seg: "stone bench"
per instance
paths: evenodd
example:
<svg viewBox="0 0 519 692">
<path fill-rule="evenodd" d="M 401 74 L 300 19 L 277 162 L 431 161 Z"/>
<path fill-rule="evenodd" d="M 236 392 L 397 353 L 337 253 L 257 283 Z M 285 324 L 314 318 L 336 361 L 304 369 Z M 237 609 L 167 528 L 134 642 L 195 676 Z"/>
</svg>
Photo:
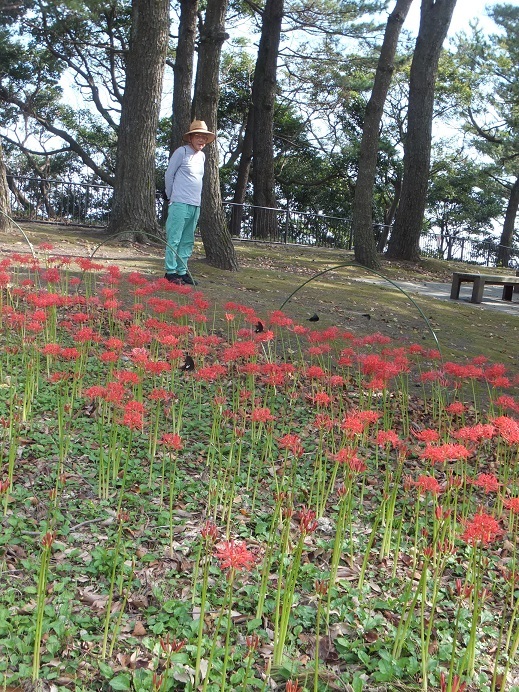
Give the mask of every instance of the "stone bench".
<svg viewBox="0 0 519 692">
<path fill-rule="evenodd" d="M 455 300 L 459 298 L 460 288 L 462 283 L 473 283 L 473 287 L 471 299 L 471 303 L 481 303 L 485 285 L 503 285 L 502 300 L 512 301 L 514 290 L 519 290 L 519 269 L 515 275 L 496 275 L 473 273 L 467 273 L 453 272 L 450 298 Z"/>
</svg>

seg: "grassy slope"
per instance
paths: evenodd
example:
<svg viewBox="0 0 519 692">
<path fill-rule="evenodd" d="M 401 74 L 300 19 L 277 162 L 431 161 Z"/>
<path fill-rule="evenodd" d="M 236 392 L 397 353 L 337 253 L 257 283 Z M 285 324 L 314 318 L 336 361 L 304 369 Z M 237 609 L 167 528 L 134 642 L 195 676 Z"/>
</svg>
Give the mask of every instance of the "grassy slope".
<svg viewBox="0 0 519 692">
<path fill-rule="evenodd" d="M 319 314 L 322 326 L 335 325 L 361 335 L 377 332 L 432 347 L 436 346 L 433 335 L 417 307 L 421 309 L 436 334 L 445 357 L 463 359 L 483 354 L 492 361 L 503 362 L 512 370 L 519 371 L 519 308 L 516 315 L 509 315 L 459 302 L 442 301 L 416 295 L 411 300 L 390 283 L 375 284 L 365 281 L 370 277 L 378 278 L 361 268 L 346 266 L 319 276 L 301 289 L 282 309 L 295 320 L 303 322 L 315 312 Z M 332 267 L 353 261 L 352 254 L 347 251 L 253 243 L 236 243 L 241 271 L 234 273 L 220 271 L 204 262 L 202 246 L 198 244 L 189 269 L 200 281 L 200 289 L 215 306 L 216 327 L 223 319 L 223 306 L 226 301 L 239 302 L 254 307 L 258 314 L 266 317 L 270 311 L 280 308 L 293 291 L 313 276 Z M 162 248 L 156 245 L 140 246 L 113 241 L 107 243 L 101 232 L 94 229 L 26 223 L 20 225 L 35 246 L 42 242 L 54 243 L 56 253 L 75 255 L 90 255 L 97 247 L 96 257 L 104 258 L 130 269 L 162 276 Z M 451 273 L 468 265 L 429 259 L 419 263 L 391 262 L 383 259 L 380 274 L 392 281 L 450 281 Z M 0 248 L 5 252 L 10 249 L 26 252 L 29 247 L 18 229 L 12 236 L 0 236 Z M 477 268 L 494 273 L 495 269 Z"/>
</svg>

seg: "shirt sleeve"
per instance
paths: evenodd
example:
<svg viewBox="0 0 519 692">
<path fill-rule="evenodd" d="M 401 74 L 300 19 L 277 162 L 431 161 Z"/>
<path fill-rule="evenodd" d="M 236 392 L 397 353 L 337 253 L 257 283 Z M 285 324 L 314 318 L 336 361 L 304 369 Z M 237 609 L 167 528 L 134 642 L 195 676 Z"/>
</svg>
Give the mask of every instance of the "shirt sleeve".
<svg viewBox="0 0 519 692">
<path fill-rule="evenodd" d="M 182 163 L 185 151 L 184 147 L 179 147 L 173 154 L 170 159 L 166 172 L 165 177 L 165 193 L 169 201 L 171 199 L 173 184 L 176 172 Z"/>
</svg>

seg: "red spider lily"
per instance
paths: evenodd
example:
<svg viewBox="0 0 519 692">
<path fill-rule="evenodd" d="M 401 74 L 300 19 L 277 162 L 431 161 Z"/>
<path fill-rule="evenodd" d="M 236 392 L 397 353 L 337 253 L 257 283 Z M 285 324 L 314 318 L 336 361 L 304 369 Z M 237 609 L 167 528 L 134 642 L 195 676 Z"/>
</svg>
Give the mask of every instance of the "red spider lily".
<svg viewBox="0 0 519 692">
<path fill-rule="evenodd" d="M 58 269 L 54 268 L 50 268 L 44 271 L 43 271 L 41 275 L 43 280 L 47 281 L 49 283 L 58 283 L 60 280 L 60 273 Z"/>
<path fill-rule="evenodd" d="M 445 408 L 446 412 L 452 415 L 457 415 L 457 416 L 461 415 L 466 411 L 466 407 L 465 406 L 462 402 L 453 402 Z"/>
<path fill-rule="evenodd" d="M 217 363 L 209 366 L 199 368 L 194 374 L 195 379 L 203 380 L 205 381 L 212 382 L 226 375 L 227 373 L 227 368 L 224 366 Z"/>
<path fill-rule="evenodd" d="M 256 562 L 256 558 L 247 548 L 244 542 L 232 540 L 228 541 L 224 541 L 216 546 L 216 556 L 220 563 L 220 569 L 229 569 L 238 571 L 243 570 L 250 570 Z"/>
<path fill-rule="evenodd" d="M 293 681 L 292 680 L 288 680 L 285 687 L 285 692 L 302 692 L 303 688 L 301 687 L 300 686 L 298 681 L 297 680 Z"/>
<path fill-rule="evenodd" d="M 323 413 L 318 413 L 315 417 L 313 425 L 319 430 L 328 430 L 328 431 L 332 430 L 335 424 L 333 419 L 327 414 Z"/>
<path fill-rule="evenodd" d="M 41 543 L 44 548 L 50 548 L 55 540 L 55 536 L 56 536 L 55 532 L 49 531 L 47 531 L 44 535 L 41 540 Z"/>
<path fill-rule="evenodd" d="M 303 506 L 298 514 L 299 523 L 299 527 L 302 535 L 305 536 L 309 534 L 314 532 L 318 527 L 318 523 L 316 519 L 316 514 L 314 511 Z"/>
<path fill-rule="evenodd" d="M 462 540 L 471 545 L 480 545 L 485 546 L 494 541 L 503 534 L 503 531 L 495 518 L 481 511 L 481 512 L 475 515 L 473 519 L 465 523 L 465 530 L 461 536 Z"/>
<path fill-rule="evenodd" d="M 378 446 L 385 447 L 387 444 L 394 448 L 401 446 L 401 441 L 397 434 L 392 430 L 382 430 L 377 433 L 376 442 Z"/>
<path fill-rule="evenodd" d="M 437 430 L 431 429 L 424 429 L 419 431 L 413 431 L 413 435 L 420 441 L 429 443 L 431 442 L 435 442 L 439 440 L 439 434 Z"/>
<path fill-rule="evenodd" d="M 355 449 L 344 447 L 339 450 L 334 456 L 335 461 L 345 465 L 354 473 L 359 473 L 364 472 L 367 468 L 365 464 L 357 455 Z"/>
<path fill-rule="evenodd" d="M 500 436 L 509 444 L 519 444 L 519 422 L 507 416 L 501 416 L 494 419 L 492 422 L 497 429 Z"/>
<path fill-rule="evenodd" d="M 329 586 L 328 581 L 324 580 L 316 580 L 314 585 L 315 587 L 316 594 L 319 596 L 325 596 L 328 592 L 328 588 Z"/>
<path fill-rule="evenodd" d="M 245 640 L 248 651 L 251 652 L 256 650 L 259 648 L 261 641 L 260 636 L 254 633 L 253 634 L 247 635 Z"/>
<path fill-rule="evenodd" d="M 273 311 L 270 315 L 269 320 L 271 324 L 281 327 L 288 327 L 293 324 L 293 320 L 285 315 L 282 311 L 276 310 L 278 311 Z"/>
<path fill-rule="evenodd" d="M 175 638 L 170 638 L 169 631 L 165 638 L 160 637 L 160 644 L 163 651 L 167 654 L 179 652 L 183 649 L 187 642 L 185 639 L 179 640 Z"/>
<path fill-rule="evenodd" d="M 132 371 L 124 370 L 120 370 L 113 373 L 114 378 L 121 384 L 129 384 L 136 385 L 141 382 L 141 378 L 138 373 Z"/>
<path fill-rule="evenodd" d="M 166 401 L 170 399 L 172 394 L 166 390 L 162 388 L 153 388 L 150 392 L 148 396 L 150 400 L 155 401 Z"/>
<path fill-rule="evenodd" d="M 287 434 L 280 438 L 279 438 L 277 442 L 280 449 L 285 449 L 297 458 L 301 457 L 304 452 L 299 436 L 294 434 Z"/>
<path fill-rule="evenodd" d="M 163 682 L 164 682 L 164 676 L 160 675 L 156 672 L 153 673 L 152 682 L 152 688 L 153 692 L 158 692 L 161 690 Z"/>
<path fill-rule="evenodd" d="M 256 342 L 252 341 L 240 341 L 242 342 L 237 342 L 231 346 L 225 349 L 222 355 L 222 360 L 225 362 L 235 361 L 241 358 L 246 359 L 256 356 L 258 351 L 258 346 Z"/>
<path fill-rule="evenodd" d="M 469 599 L 472 593 L 474 588 L 474 584 L 470 584 L 464 583 L 460 578 L 456 578 L 455 583 L 455 592 L 458 598 Z"/>
<path fill-rule="evenodd" d="M 438 504 L 435 508 L 435 516 L 438 521 L 439 521 L 443 520 L 447 518 L 452 514 L 451 510 L 444 510 L 442 506 Z M 439 491 L 442 492 L 442 490 Z"/>
<path fill-rule="evenodd" d="M 211 543 L 215 543 L 217 539 L 218 535 L 218 531 L 217 527 L 213 522 L 208 520 L 205 523 L 200 532 L 200 534 L 207 542 Z"/>
<path fill-rule="evenodd" d="M 443 671 L 440 675 L 440 692 L 464 692 L 467 688 L 467 682 L 461 682 L 461 680 L 457 674 L 453 676 L 451 685 L 449 689 L 447 688 L 448 682 L 446 676 Z"/>
<path fill-rule="evenodd" d="M 454 438 L 466 441 L 479 442 L 485 439 L 492 439 L 496 432 L 495 427 L 491 424 L 481 424 L 479 423 L 472 426 L 466 426 L 452 433 Z"/>
<path fill-rule="evenodd" d="M 309 366 L 304 373 L 308 378 L 313 379 L 325 379 L 326 375 L 325 371 L 319 366 Z"/>
<path fill-rule="evenodd" d="M 266 423 L 274 420 L 274 416 L 271 413 L 269 408 L 265 407 L 257 408 L 252 410 L 251 415 L 251 420 L 254 422 L 259 422 Z"/>
<path fill-rule="evenodd" d="M 418 488 L 420 492 L 429 492 L 436 495 L 442 492 L 442 488 L 436 478 L 432 477 L 433 476 L 422 475 L 415 481 L 414 485 Z"/>
<path fill-rule="evenodd" d="M 485 493 L 498 492 L 501 484 L 499 482 L 497 478 L 494 474 L 490 474 L 480 473 L 476 479 L 471 479 L 470 482 L 475 486 L 481 487 Z"/>
<path fill-rule="evenodd" d="M 164 446 L 171 450 L 179 451 L 183 449 L 183 443 L 182 439 L 180 435 L 176 433 L 166 433 L 162 435 L 161 442 Z"/>
<path fill-rule="evenodd" d="M 308 348 L 307 351 L 308 355 L 313 356 L 319 356 L 324 354 L 330 352 L 331 348 L 332 347 L 328 344 L 324 344 L 326 345 L 318 346 L 313 346 Z"/>
<path fill-rule="evenodd" d="M 515 401 L 513 397 L 509 395 L 502 395 L 494 401 L 495 405 L 503 409 L 509 409 L 515 412 L 519 413 L 519 403 Z"/>
<path fill-rule="evenodd" d="M 468 458 L 470 454 L 469 450 L 464 445 L 449 443 L 445 443 L 437 446 L 428 444 L 420 455 L 421 458 L 430 460 L 431 464 L 442 463 L 455 460 Z"/>
<path fill-rule="evenodd" d="M 505 376 L 507 371 L 505 365 L 500 363 L 495 364 L 491 365 L 484 369 L 484 375 L 486 379 L 491 380 L 500 377 Z"/>
<path fill-rule="evenodd" d="M 418 344 L 411 344 L 408 348 L 408 352 L 412 355 L 424 355 L 426 350 L 424 347 Z"/>
<path fill-rule="evenodd" d="M 447 380 L 443 371 L 439 370 L 430 370 L 432 371 L 427 371 L 420 374 L 419 379 L 422 382 L 438 382 L 440 385 L 445 386 L 447 385 Z"/>
<path fill-rule="evenodd" d="M 355 340 L 355 343 L 362 346 L 367 345 L 373 345 L 378 344 L 382 345 L 391 343 L 391 338 L 377 332 L 371 335 L 366 336 Z"/>
<path fill-rule="evenodd" d="M 127 523 L 129 521 L 130 517 L 129 513 L 125 511 L 121 510 L 120 510 L 117 515 L 117 521 L 121 524 Z"/>
<path fill-rule="evenodd" d="M 89 258 L 76 258 L 75 263 L 84 271 L 101 271 L 104 269 L 103 265 L 95 263 Z"/>
<path fill-rule="evenodd" d="M 317 392 L 312 398 L 312 400 L 316 406 L 323 406 L 325 407 L 330 405 L 333 399 L 325 392 Z"/>
<path fill-rule="evenodd" d="M 503 506 L 508 509 L 514 514 L 519 514 L 519 497 L 514 497 L 516 498 L 507 498 L 503 499 Z"/>
</svg>

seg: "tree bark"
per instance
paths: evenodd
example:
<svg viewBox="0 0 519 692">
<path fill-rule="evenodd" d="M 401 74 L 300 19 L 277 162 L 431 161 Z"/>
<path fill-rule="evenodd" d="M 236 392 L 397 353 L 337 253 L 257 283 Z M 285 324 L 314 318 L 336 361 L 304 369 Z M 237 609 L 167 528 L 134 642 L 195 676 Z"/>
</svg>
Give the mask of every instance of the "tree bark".
<svg viewBox="0 0 519 692">
<path fill-rule="evenodd" d="M 247 121 L 244 134 L 234 193 L 230 227 L 231 236 L 240 236 L 243 214 L 243 205 L 245 201 L 247 187 L 252 157 L 254 111 L 251 105 L 248 111 Z"/>
<path fill-rule="evenodd" d="M 367 267 L 375 269 L 379 267 L 376 244 L 374 235 L 372 210 L 373 202 L 373 191 L 376 173 L 380 123 L 382 119 L 384 106 L 394 70 L 394 59 L 402 26 L 409 10 L 412 0 L 397 0 L 394 10 L 388 18 L 372 91 L 366 110 L 362 137 L 359 154 L 358 171 L 354 200 L 353 217 L 354 254 L 356 261 Z"/>
<path fill-rule="evenodd" d="M 156 139 L 163 78 L 169 31 L 169 0 L 132 0 L 132 23 L 129 49 L 126 60 L 126 81 L 118 133 L 117 158 L 112 213 L 107 232 L 111 234 L 124 232 L 137 241 L 144 241 L 147 235 L 158 235 L 159 229 L 156 214 L 156 192 L 155 167 Z"/>
<path fill-rule="evenodd" d="M 217 131 L 217 113 L 219 94 L 219 68 L 222 45 L 228 36 L 225 32 L 225 17 L 227 6 L 227 0 L 208 0 L 204 23 L 201 32 L 196 81 L 194 118 L 204 120 L 213 132 Z M 207 146 L 204 150 L 206 157 L 201 209 L 199 225 L 207 261 L 218 268 L 237 272 L 238 265 L 235 251 L 227 225 L 223 208 L 219 178 L 218 150 L 216 142 Z"/>
<path fill-rule="evenodd" d="M 11 223 L 10 218 L 11 212 L 9 198 L 9 189 L 7 181 L 6 170 L 1 142 L 0 143 L 0 232 L 10 231 L 11 227 Z"/>
<path fill-rule="evenodd" d="M 497 266 L 507 267 L 509 266 L 512 253 L 513 238 L 516 218 L 519 206 L 519 177 L 518 175 L 512 187 L 506 211 L 497 257 Z"/>
<path fill-rule="evenodd" d="M 420 258 L 419 242 L 425 210 L 429 174 L 435 85 L 440 54 L 451 20 L 456 0 L 422 0 L 420 25 L 411 67 L 408 112 L 408 126 L 404 144 L 404 168 L 401 198 L 387 252 L 388 257 L 416 261 Z"/>
<path fill-rule="evenodd" d="M 262 28 L 254 76 L 252 94 L 254 128 L 253 129 L 253 159 L 252 168 L 253 190 L 253 205 L 260 209 L 255 209 L 253 236 L 259 238 L 267 238 L 271 235 L 276 235 L 277 225 L 276 213 L 269 210 L 277 207 L 275 189 L 273 139 L 274 123 L 274 110 L 277 81 L 277 65 L 284 7 L 284 0 L 266 0 L 263 12 Z"/>
<path fill-rule="evenodd" d="M 183 134 L 188 131 L 191 120 L 192 88 L 193 82 L 193 68 L 197 27 L 198 0 L 180 0 L 180 9 L 179 34 L 173 71 L 174 75 L 172 110 L 172 121 L 169 150 L 170 156 L 182 142 Z"/>
</svg>

